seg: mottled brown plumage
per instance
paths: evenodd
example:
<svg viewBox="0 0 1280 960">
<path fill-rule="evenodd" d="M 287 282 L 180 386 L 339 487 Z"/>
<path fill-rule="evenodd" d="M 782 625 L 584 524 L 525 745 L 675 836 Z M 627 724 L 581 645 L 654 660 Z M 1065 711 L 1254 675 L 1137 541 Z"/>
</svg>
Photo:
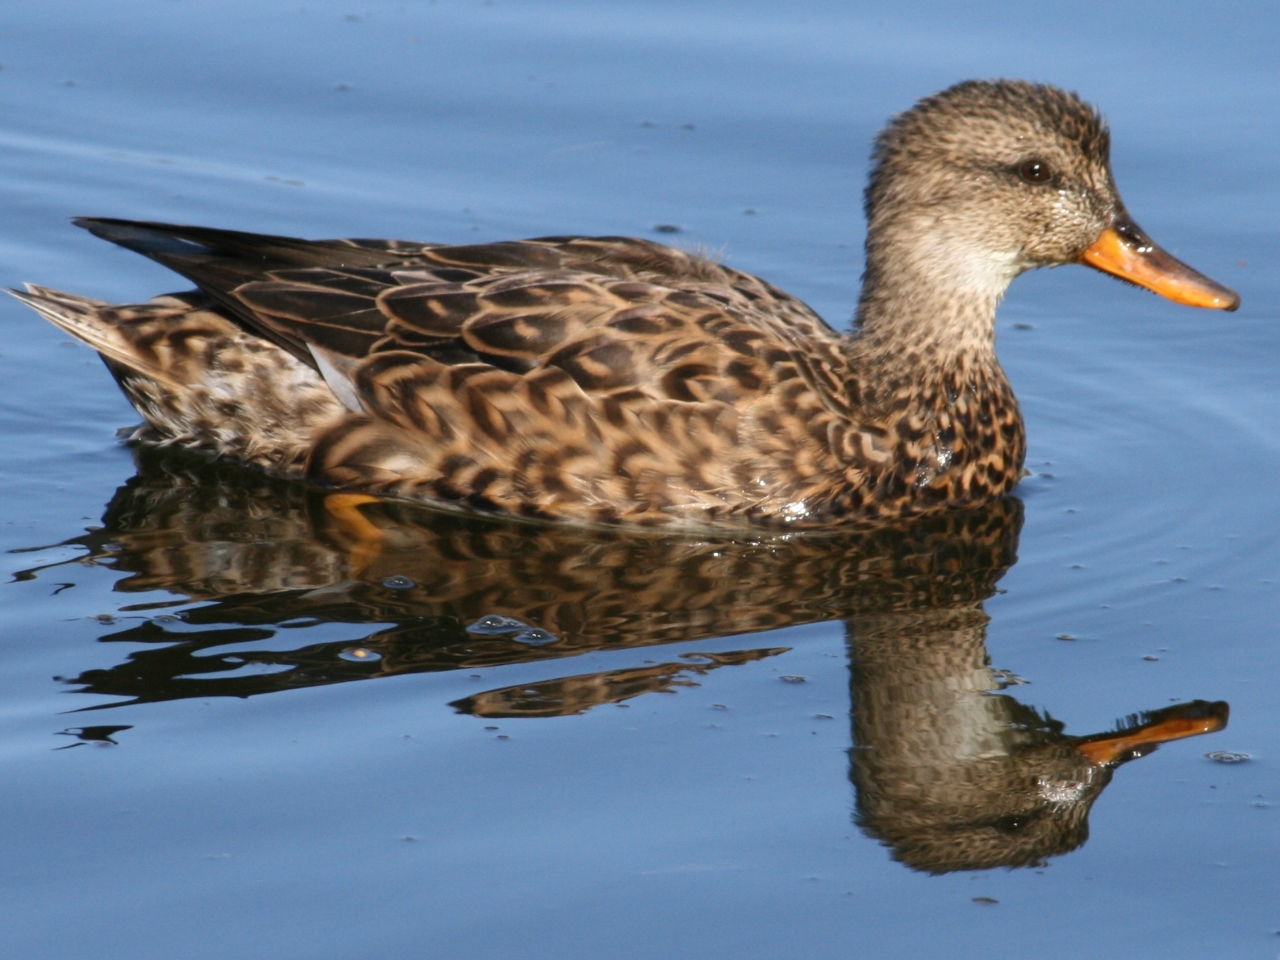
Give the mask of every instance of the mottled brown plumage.
<svg viewBox="0 0 1280 960">
<path fill-rule="evenodd" d="M 964 83 L 929 98 L 897 118 L 878 139 L 868 196 L 867 265 L 854 336 L 837 334 L 799 300 L 752 276 L 644 239 L 559 237 L 471 246 L 434 246 L 391 241 L 307 241 L 210 229 L 95 219 L 77 221 L 92 232 L 155 259 L 195 282 L 199 291 L 116 307 L 35 286 L 17 295 L 47 318 L 97 348 L 147 422 L 138 438 L 199 448 L 269 470 L 343 488 L 535 517 L 638 524 L 756 523 L 801 526 L 899 517 L 999 497 L 1017 484 L 1024 454 L 1023 420 L 994 352 L 994 310 L 1008 283 L 1026 268 L 1083 260 L 1185 302 L 1234 308 L 1234 296 L 1153 248 L 1124 212 L 1107 167 L 1107 132 L 1092 108 L 1056 88 L 1002 81 Z"/>
</svg>

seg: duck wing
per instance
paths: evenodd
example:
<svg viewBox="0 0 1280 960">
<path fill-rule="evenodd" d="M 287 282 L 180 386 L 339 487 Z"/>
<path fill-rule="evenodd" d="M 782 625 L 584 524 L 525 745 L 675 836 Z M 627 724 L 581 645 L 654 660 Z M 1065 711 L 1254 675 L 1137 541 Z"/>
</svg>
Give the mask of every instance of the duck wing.
<svg viewBox="0 0 1280 960">
<path fill-rule="evenodd" d="M 553 237 L 475 245 L 434 245 L 391 240 L 309 240 L 198 227 L 86 217 L 75 222 L 97 235 L 151 258 L 188 278 L 243 327 L 276 343 L 327 376 L 354 379 L 357 365 L 378 357 L 381 371 L 424 357 L 448 365 L 480 363 L 521 375 L 546 366 L 564 371 L 588 394 L 599 395 L 638 390 L 654 398 L 740 403 L 776 386 L 778 364 L 797 367 L 806 382 L 842 360 L 841 338 L 803 303 L 753 276 L 718 265 L 708 259 L 648 241 L 621 237 Z"/>
</svg>

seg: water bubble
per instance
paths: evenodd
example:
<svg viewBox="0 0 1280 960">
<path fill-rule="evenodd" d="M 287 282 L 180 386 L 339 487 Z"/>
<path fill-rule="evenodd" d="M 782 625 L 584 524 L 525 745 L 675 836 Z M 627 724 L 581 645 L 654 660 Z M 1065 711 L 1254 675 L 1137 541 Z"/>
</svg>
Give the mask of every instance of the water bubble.
<svg viewBox="0 0 1280 960">
<path fill-rule="evenodd" d="M 1244 752 L 1223 750 L 1221 751 L 1213 751 L 1205 754 L 1205 757 L 1216 762 L 1230 764 L 1246 762 L 1253 758 L 1250 754 Z"/>
<path fill-rule="evenodd" d="M 489 614 L 480 618 L 465 628 L 468 633 L 492 636 L 517 633 L 529 629 L 528 625 L 517 619 L 495 614 Z"/>
<path fill-rule="evenodd" d="M 528 628 L 516 634 L 513 639 L 517 642 L 532 646 L 543 646 L 557 642 L 558 638 L 554 635 L 544 630 L 537 628 Z"/>
</svg>

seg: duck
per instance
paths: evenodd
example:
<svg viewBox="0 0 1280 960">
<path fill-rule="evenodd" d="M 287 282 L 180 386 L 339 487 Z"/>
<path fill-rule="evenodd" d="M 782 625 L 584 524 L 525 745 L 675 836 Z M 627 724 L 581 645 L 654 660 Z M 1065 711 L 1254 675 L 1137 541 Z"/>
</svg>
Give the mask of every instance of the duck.
<svg viewBox="0 0 1280 960">
<path fill-rule="evenodd" d="M 764 280 L 694 253 L 640 238 L 563 236 L 463 245 L 356 239 L 316 240 L 113 218 L 78 218 L 76 225 L 174 270 L 197 288 L 135 304 L 113 304 L 33 284 L 13 294 L 55 325 L 95 349 L 145 422 L 128 436 L 139 443 L 187 448 L 356 497 L 405 499 L 533 519 L 647 527 L 757 526 L 793 529 L 891 521 L 992 500 L 1013 491 L 1023 472 L 1024 420 L 995 351 L 996 307 L 1014 277 L 1035 267 L 1082 263 L 1185 305 L 1235 311 L 1239 295 L 1174 258 L 1149 238 L 1124 209 L 1109 166 L 1109 132 L 1098 111 L 1072 92 L 1022 80 L 968 80 L 921 100 L 891 120 L 874 142 L 866 198 L 865 270 L 851 333 L 839 333 L 802 301 Z"/>
</svg>

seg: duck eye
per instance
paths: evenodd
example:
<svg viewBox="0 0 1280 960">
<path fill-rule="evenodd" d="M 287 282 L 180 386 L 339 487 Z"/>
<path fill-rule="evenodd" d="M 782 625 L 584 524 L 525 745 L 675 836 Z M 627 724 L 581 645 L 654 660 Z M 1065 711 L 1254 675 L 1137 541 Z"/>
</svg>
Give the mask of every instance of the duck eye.
<svg viewBox="0 0 1280 960">
<path fill-rule="evenodd" d="M 1030 821 L 1029 817 L 1013 814 L 1000 817 L 993 825 L 998 832 L 1006 834 L 1012 834 L 1017 832 L 1024 828 Z"/>
<path fill-rule="evenodd" d="M 1030 158 L 1021 162 L 1017 167 L 1018 176 L 1027 184 L 1043 184 L 1049 182 L 1054 176 L 1052 168 L 1044 161 L 1038 158 Z"/>
</svg>

